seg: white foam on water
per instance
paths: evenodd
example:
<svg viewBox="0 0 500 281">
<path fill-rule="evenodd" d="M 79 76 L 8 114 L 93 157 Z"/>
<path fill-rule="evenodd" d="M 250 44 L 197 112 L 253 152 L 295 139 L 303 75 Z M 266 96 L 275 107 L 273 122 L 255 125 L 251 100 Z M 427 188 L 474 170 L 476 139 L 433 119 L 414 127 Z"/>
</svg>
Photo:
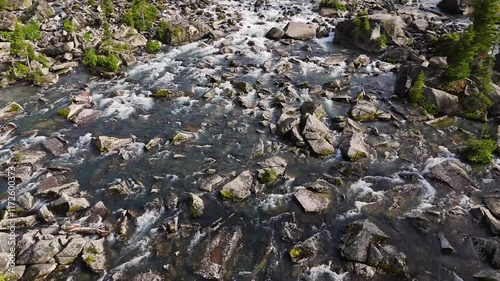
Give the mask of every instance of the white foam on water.
<svg viewBox="0 0 500 281">
<path fill-rule="evenodd" d="M 423 171 L 422 169 L 422 174 L 426 174 L 427 173 L 434 167 L 443 163 L 447 161 L 452 161 L 457 163 L 461 163 L 455 158 L 451 157 L 431 157 L 426 161 Z"/>
<path fill-rule="evenodd" d="M 259 203 L 257 204 L 257 208 L 263 211 L 268 211 L 282 207 L 289 201 L 292 195 L 293 194 L 269 194 L 263 199 L 259 200 Z"/>
<path fill-rule="evenodd" d="M 348 274 L 347 272 L 338 274 L 330 269 L 330 265 L 323 264 L 315 267 L 310 268 L 309 272 L 305 274 L 304 275 L 305 280 L 310 281 L 341 281 L 348 280 Z"/>
<path fill-rule="evenodd" d="M 205 232 L 201 232 L 198 230 L 193 236 L 191 241 L 187 249 L 187 252 L 190 253 L 191 253 L 193 249 L 201 240 L 203 238 L 207 235 L 206 234 Z"/>
<path fill-rule="evenodd" d="M 83 157 L 79 159 L 81 160 L 85 159 L 86 155 L 81 155 L 84 154 L 89 150 L 90 143 L 92 138 L 92 134 L 91 133 L 87 133 L 86 135 L 80 136 L 78 140 L 75 144 L 75 145 L 68 148 L 68 152 L 66 154 L 62 155 L 62 158 L 67 159 L 74 159 L 79 155 L 83 156 Z"/>
<path fill-rule="evenodd" d="M 142 244 L 138 242 L 144 241 L 144 239 L 148 239 L 146 236 L 151 229 L 153 225 L 160 217 L 163 210 L 158 211 L 153 210 L 149 210 L 140 216 L 136 218 L 135 222 L 136 226 L 135 232 L 129 240 L 127 244 L 127 248 L 132 249 L 137 247 Z"/>
</svg>

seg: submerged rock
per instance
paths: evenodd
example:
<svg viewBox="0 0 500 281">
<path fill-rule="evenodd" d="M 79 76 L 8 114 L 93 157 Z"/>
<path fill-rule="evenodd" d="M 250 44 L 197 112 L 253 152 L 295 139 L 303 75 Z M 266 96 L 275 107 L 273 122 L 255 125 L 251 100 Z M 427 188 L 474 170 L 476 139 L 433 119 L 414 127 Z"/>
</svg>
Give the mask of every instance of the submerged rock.
<svg viewBox="0 0 500 281">
<path fill-rule="evenodd" d="M 195 273 L 206 279 L 213 280 L 226 280 L 230 279 L 232 268 L 238 255 L 238 252 L 243 234 L 241 227 L 223 227 L 214 234 L 208 237 L 199 244 L 196 248 L 197 250 L 191 256 L 191 262 Z"/>
</svg>

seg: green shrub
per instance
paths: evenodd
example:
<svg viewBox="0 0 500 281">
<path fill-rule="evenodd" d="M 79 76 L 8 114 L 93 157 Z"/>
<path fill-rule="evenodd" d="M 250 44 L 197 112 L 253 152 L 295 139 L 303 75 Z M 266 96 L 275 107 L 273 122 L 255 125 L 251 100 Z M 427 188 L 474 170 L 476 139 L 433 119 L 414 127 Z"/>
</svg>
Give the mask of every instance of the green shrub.
<svg viewBox="0 0 500 281">
<path fill-rule="evenodd" d="M 90 32 L 86 32 L 83 36 L 83 38 L 84 42 L 89 43 L 92 39 L 92 34 Z"/>
<path fill-rule="evenodd" d="M 112 0 L 104 0 L 103 11 L 105 14 L 106 18 L 107 18 L 111 17 L 114 13 L 114 9 L 113 2 Z"/>
<path fill-rule="evenodd" d="M 278 177 L 276 172 L 274 169 L 270 168 L 265 168 L 262 177 L 262 183 L 268 184 L 266 183 L 272 183 L 276 181 Z"/>
<path fill-rule="evenodd" d="M 158 10 L 155 5 L 151 4 L 147 4 L 147 0 L 134 0 L 131 8 L 127 12 L 123 14 L 122 21 L 126 24 L 135 28 L 140 31 L 145 31 L 151 29 L 158 16 Z"/>
<path fill-rule="evenodd" d="M 418 76 L 416 80 L 414 82 L 409 92 L 409 96 L 410 102 L 414 105 L 423 105 L 426 103 L 424 95 L 425 79 L 425 75 L 423 71 L 421 71 Z"/>
<path fill-rule="evenodd" d="M 25 35 L 26 39 L 33 41 L 41 39 L 40 24 L 37 22 L 33 20 L 32 20 L 27 24 L 25 25 L 24 30 Z"/>
<path fill-rule="evenodd" d="M 345 5 L 338 0 L 322 0 L 320 3 L 320 7 L 330 8 L 334 9 L 338 11 L 345 11 L 347 10 Z"/>
<path fill-rule="evenodd" d="M 387 39 L 386 35 L 382 33 L 378 39 L 378 43 L 379 47 L 383 49 L 387 48 Z"/>
<path fill-rule="evenodd" d="M 97 65 L 105 68 L 106 70 L 114 72 L 119 70 L 120 68 L 120 62 L 121 62 L 118 57 L 117 58 L 114 54 L 110 54 L 106 56 L 105 55 L 101 55 L 97 56 Z"/>
<path fill-rule="evenodd" d="M 71 33 L 75 31 L 75 28 L 72 21 L 68 19 L 66 19 L 65 21 L 64 19 L 62 26 L 63 30 L 69 33 Z"/>
<path fill-rule="evenodd" d="M 463 151 L 464 157 L 469 161 L 475 163 L 483 164 L 487 164 L 492 162 L 492 154 L 496 148 L 496 144 L 494 140 L 490 139 L 477 139 L 472 137 L 465 142 L 464 143 L 465 147 Z"/>
<path fill-rule="evenodd" d="M 371 26 L 368 17 L 364 16 L 363 17 L 357 16 L 353 21 L 353 35 L 356 39 L 365 35 L 371 30 Z"/>
<path fill-rule="evenodd" d="M 146 45 L 146 51 L 149 53 L 156 53 L 160 51 L 161 50 L 161 46 L 160 42 L 156 41 L 148 41 L 148 43 Z"/>
<path fill-rule="evenodd" d="M 86 52 L 86 53 L 83 60 L 83 64 L 88 67 L 92 67 L 90 68 L 97 66 L 97 63 L 98 59 L 94 49 L 91 49 Z"/>
</svg>

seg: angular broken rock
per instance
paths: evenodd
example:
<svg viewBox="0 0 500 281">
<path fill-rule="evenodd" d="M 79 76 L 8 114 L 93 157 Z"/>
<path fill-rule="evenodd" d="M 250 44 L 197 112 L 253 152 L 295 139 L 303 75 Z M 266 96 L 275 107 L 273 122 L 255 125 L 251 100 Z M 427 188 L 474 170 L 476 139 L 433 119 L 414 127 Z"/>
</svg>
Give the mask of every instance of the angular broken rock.
<svg viewBox="0 0 500 281">
<path fill-rule="evenodd" d="M 372 243 L 382 243 L 390 237 L 381 230 L 373 223 L 367 219 L 355 221 L 346 227 L 344 236 L 342 238 L 340 248 L 342 257 L 346 258 L 347 260 L 364 263 L 367 263 L 370 247 Z"/>
<path fill-rule="evenodd" d="M 440 239 L 441 252 L 444 253 L 450 254 L 451 253 L 455 253 L 455 249 L 453 247 L 445 237 L 443 233 L 439 231 L 438 235 L 439 241 Z"/>
<path fill-rule="evenodd" d="M 239 175 L 234 179 L 223 186 L 220 193 L 224 199 L 230 199 L 234 201 L 240 201 L 246 199 L 251 194 L 251 190 L 253 179 L 252 173 L 248 169 Z"/>
<path fill-rule="evenodd" d="M 55 209 L 62 210 L 65 212 L 68 212 L 68 214 L 86 209 L 90 207 L 90 204 L 86 198 L 74 198 L 68 195 L 63 193 L 60 198 L 50 203 L 50 206 Z"/>
<path fill-rule="evenodd" d="M 9 230 L 10 228 L 14 226 L 16 230 L 17 230 L 25 228 L 30 228 L 34 225 L 36 224 L 37 220 L 36 221 L 36 216 L 32 215 L 31 216 L 16 218 L 12 218 L 4 219 L 0 221 L 0 231 Z"/>
<path fill-rule="evenodd" d="M 197 274 L 206 279 L 215 280 L 229 280 L 231 271 L 240 246 L 240 242 L 243 237 L 243 232 L 241 227 L 223 227 L 214 234 L 208 237 L 204 240 L 196 248 L 197 250 L 193 253 L 190 261 L 196 274 Z"/>
<path fill-rule="evenodd" d="M 199 184 L 198 187 L 200 189 L 204 191 L 211 192 L 213 191 L 213 189 L 219 186 L 222 184 L 225 178 L 221 176 L 218 174 L 214 174 L 205 179 L 202 179 Z"/>
<path fill-rule="evenodd" d="M 328 208 L 331 200 L 328 196 L 329 195 L 314 192 L 309 190 L 303 189 L 299 189 L 294 195 L 294 196 L 303 208 L 306 213 L 318 213 Z"/>
<path fill-rule="evenodd" d="M 175 145 L 177 145 L 194 139 L 195 137 L 195 135 L 193 133 L 177 131 L 173 137 L 172 139 L 172 143 Z"/>
<path fill-rule="evenodd" d="M 289 255 L 293 263 L 298 263 L 306 259 L 310 258 L 314 256 L 319 252 L 320 246 L 320 233 L 318 233 L 304 241 L 293 246 L 293 248 L 289 251 Z"/>
<path fill-rule="evenodd" d="M 188 194 L 190 195 L 189 210 L 192 217 L 199 217 L 203 215 L 203 211 L 205 207 L 204 204 L 203 199 L 196 195 L 192 193 Z"/>
<path fill-rule="evenodd" d="M 40 240 L 38 241 L 22 253 L 19 256 L 16 261 L 16 264 L 28 265 L 31 264 L 40 264 L 47 263 L 58 253 L 63 249 L 58 239 L 54 238 L 49 240 Z"/>
<path fill-rule="evenodd" d="M 46 276 L 47 276 L 57 268 L 57 264 L 55 263 L 51 263 L 47 264 L 37 264 L 31 265 L 26 268 L 23 276 L 23 280 L 44 280 Z"/>
<path fill-rule="evenodd" d="M 277 176 L 280 176 L 284 174 L 287 164 L 286 160 L 278 156 L 275 156 L 258 163 L 263 169 L 272 169 Z"/>
<path fill-rule="evenodd" d="M 80 187 L 78 182 L 76 181 L 71 182 L 63 184 L 59 184 L 60 179 L 52 176 L 45 179 L 40 185 L 34 196 L 49 197 L 56 198 L 62 195 L 63 193 L 68 195 L 72 195 L 78 192 Z"/>
<path fill-rule="evenodd" d="M 332 138 L 331 134 L 325 124 L 318 119 L 313 115 L 306 113 L 304 119 L 304 123 L 303 127 L 302 134 L 304 138 L 311 148 L 315 154 L 322 156 L 328 156 L 334 154 L 334 148 L 332 144 Z"/>
<path fill-rule="evenodd" d="M 105 244 L 105 237 L 100 239 L 91 241 L 86 243 L 84 247 L 82 256 L 83 260 L 86 264 L 93 272 L 98 273 L 102 273 L 106 270 L 107 266 L 107 261 L 105 253 L 104 242 Z"/>
<path fill-rule="evenodd" d="M 132 138 L 121 139 L 113 137 L 104 136 L 100 136 L 98 137 L 92 138 L 91 143 L 102 153 L 114 152 L 119 150 L 120 148 L 125 146 L 133 142 Z"/>
<path fill-rule="evenodd" d="M 74 262 L 74 261 L 82 251 L 87 242 L 84 238 L 80 237 L 75 237 L 70 240 L 64 248 L 64 249 L 55 255 L 56 259 L 59 264 L 70 264 Z"/>
<path fill-rule="evenodd" d="M 440 183 L 449 187 L 456 192 L 461 193 L 467 193 L 474 189 L 474 185 L 472 180 L 469 176 L 467 172 L 458 164 L 452 161 L 446 161 L 439 164 L 430 169 L 430 172 L 425 175 L 427 177 L 437 181 Z"/>
<path fill-rule="evenodd" d="M 56 138 L 50 138 L 45 141 L 42 144 L 46 150 L 47 149 L 52 155 L 57 156 L 59 156 L 66 153 L 67 151 L 67 147 L 66 149 L 65 145 L 60 139 Z"/>
</svg>

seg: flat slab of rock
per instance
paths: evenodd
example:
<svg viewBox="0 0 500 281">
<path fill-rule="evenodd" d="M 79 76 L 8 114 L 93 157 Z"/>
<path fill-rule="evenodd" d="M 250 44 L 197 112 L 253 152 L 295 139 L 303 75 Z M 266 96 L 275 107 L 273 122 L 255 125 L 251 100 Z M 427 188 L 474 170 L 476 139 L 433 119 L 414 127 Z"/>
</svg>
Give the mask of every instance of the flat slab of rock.
<svg viewBox="0 0 500 281">
<path fill-rule="evenodd" d="M 300 189 L 294 195 L 294 196 L 303 208 L 306 213 L 318 213 L 328 208 L 331 202 L 331 199 L 327 195 L 319 193 L 304 189 Z"/>
<path fill-rule="evenodd" d="M 72 181 L 68 183 L 61 183 L 61 181 L 64 182 L 64 179 L 58 178 L 59 177 L 50 176 L 40 183 L 39 187 L 35 195 L 36 196 L 47 197 L 51 197 L 55 198 L 60 196 L 64 193 L 70 195 L 72 195 L 78 192 L 80 187 L 78 181 Z"/>
<path fill-rule="evenodd" d="M 312 39 L 316 37 L 316 28 L 314 25 L 310 24 L 303 23 L 297 22 L 292 22 L 288 23 L 284 30 L 284 36 L 288 38 L 299 40 L 308 40 Z"/>
<path fill-rule="evenodd" d="M 58 240 L 59 239 L 51 239 L 49 240 L 42 240 L 38 241 L 25 251 L 21 254 L 19 256 L 16 260 L 16 264 L 24 264 L 22 265 L 37 264 L 48 263 L 56 254 L 62 250 L 62 246 Z"/>
<path fill-rule="evenodd" d="M 430 171 L 426 176 L 440 183 L 449 187 L 455 191 L 461 193 L 467 193 L 471 191 L 474 187 L 473 180 L 469 177 L 467 172 L 460 166 L 456 163 L 452 161 L 446 161 L 433 167 Z"/>
<path fill-rule="evenodd" d="M 67 151 L 67 147 L 66 149 L 65 145 L 60 139 L 56 138 L 50 138 L 45 141 L 42 144 L 46 150 L 47 149 L 52 155 L 57 156 L 59 156 L 66 153 Z"/>
<path fill-rule="evenodd" d="M 253 177 L 252 173 L 248 170 L 246 170 L 239 175 L 234 179 L 223 186 L 220 192 L 223 198 L 238 201 L 246 199 L 251 193 L 251 189 L 253 181 Z"/>
<path fill-rule="evenodd" d="M 335 151 L 332 144 L 331 135 L 326 125 L 313 115 L 309 114 L 305 114 L 305 120 L 302 132 L 302 135 L 313 151 L 316 155 L 325 156 L 332 155 Z"/>
<path fill-rule="evenodd" d="M 10 230 L 10 227 L 15 226 L 16 230 L 20 229 L 29 228 L 36 224 L 37 220 L 36 221 L 36 216 L 33 215 L 31 216 L 16 218 L 5 219 L 0 221 L 0 231 Z"/>
<path fill-rule="evenodd" d="M 107 261 L 104 246 L 105 240 L 106 239 L 102 238 L 98 240 L 91 241 L 85 244 L 82 256 L 83 260 L 92 271 L 96 273 L 102 273 L 106 270 L 107 266 Z"/>
</svg>

